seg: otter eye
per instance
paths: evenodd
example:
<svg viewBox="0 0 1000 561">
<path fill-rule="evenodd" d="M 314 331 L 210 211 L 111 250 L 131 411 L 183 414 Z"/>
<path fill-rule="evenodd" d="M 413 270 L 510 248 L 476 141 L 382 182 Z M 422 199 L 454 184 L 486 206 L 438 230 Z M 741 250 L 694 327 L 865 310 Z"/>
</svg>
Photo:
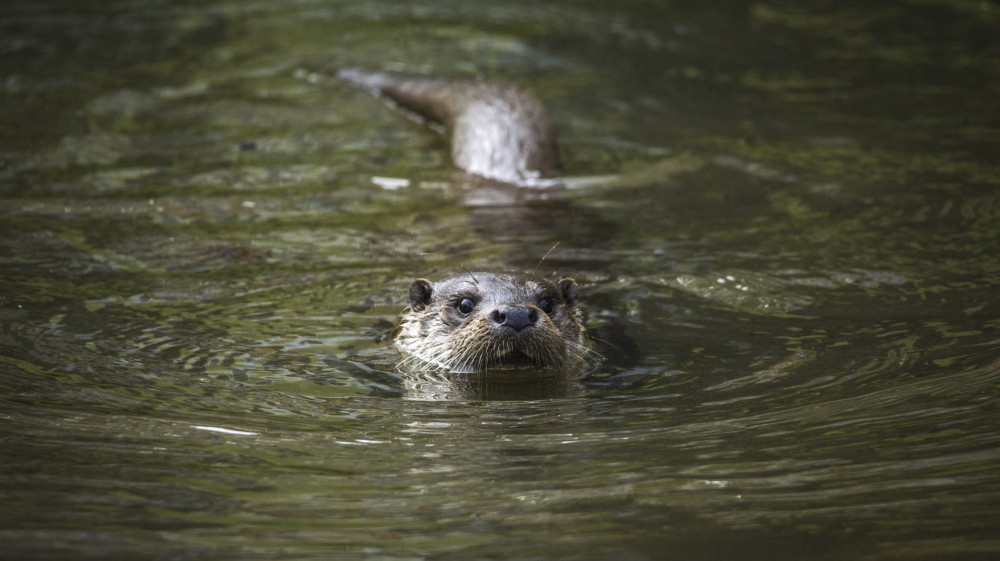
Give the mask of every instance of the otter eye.
<svg viewBox="0 0 1000 561">
<path fill-rule="evenodd" d="M 543 310 L 546 314 L 550 314 L 553 310 L 553 306 L 551 300 L 548 298 L 544 297 L 538 300 L 538 307 Z"/>
<path fill-rule="evenodd" d="M 467 316 L 472 312 L 475 307 L 475 302 L 468 298 L 464 298 L 456 306 L 458 310 L 463 316 Z"/>
</svg>

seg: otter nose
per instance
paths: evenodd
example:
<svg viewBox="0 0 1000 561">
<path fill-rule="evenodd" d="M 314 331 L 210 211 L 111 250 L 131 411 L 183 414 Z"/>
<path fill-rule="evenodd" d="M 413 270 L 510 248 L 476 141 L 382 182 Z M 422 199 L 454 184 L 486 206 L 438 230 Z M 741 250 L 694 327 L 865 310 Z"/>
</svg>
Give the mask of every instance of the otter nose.
<svg viewBox="0 0 1000 561">
<path fill-rule="evenodd" d="M 500 325 L 509 327 L 515 330 L 519 330 L 532 325 L 536 322 L 538 316 L 536 310 L 529 308 L 520 306 L 495 309 L 490 316 L 494 322 Z"/>
</svg>

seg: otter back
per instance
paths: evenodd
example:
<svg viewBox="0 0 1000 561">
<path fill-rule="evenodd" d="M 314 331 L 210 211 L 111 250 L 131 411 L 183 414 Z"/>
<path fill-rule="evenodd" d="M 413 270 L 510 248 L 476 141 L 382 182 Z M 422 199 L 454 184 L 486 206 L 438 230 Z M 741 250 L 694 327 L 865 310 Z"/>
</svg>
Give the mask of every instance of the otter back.
<svg viewBox="0 0 1000 561">
<path fill-rule="evenodd" d="M 388 99 L 402 107 L 447 127 L 451 134 L 452 159 L 456 166 L 472 174 L 507 183 L 526 186 L 543 186 L 553 183 L 541 180 L 558 175 L 560 168 L 554 129 L 541 102 L 531 94 L 508 83 L 495 81 L 455 81 L 393 73 L 374 73 L 353 69 L 338 71 L 338 78 L 368 91 L 374 95 Z"/>
</svg>

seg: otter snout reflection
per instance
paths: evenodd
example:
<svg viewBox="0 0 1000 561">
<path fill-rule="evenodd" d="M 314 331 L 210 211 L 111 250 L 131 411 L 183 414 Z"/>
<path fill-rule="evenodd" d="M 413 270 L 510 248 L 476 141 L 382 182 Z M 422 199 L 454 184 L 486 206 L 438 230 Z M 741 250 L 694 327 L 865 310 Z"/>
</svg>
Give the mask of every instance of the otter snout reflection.
<svg viewBox="0 0 1000 561">
<path fill-rule="evenodd" d="M 415 280 L 410 289 L 409 306 L 402 316 L 395 344 L 405 357 L 400 366 L 405 370 L 464 373 L 527 368 L 550 370 L 583 369 L 596 354 L 589 349 L 574 281 L 567 278 L 556 283 L 520 275 L 474 272 L 450 277 L 434 283 L 424 279 Z"/>
</svg>

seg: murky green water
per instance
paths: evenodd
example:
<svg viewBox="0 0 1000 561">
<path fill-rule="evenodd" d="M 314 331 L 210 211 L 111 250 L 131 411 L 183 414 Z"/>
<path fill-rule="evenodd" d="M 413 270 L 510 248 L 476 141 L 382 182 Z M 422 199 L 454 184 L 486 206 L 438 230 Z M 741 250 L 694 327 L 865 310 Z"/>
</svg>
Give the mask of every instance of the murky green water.
<svg viewBox="0 0 1000 561">
<path fill-rule="evenodd" d="M 0 18 L 0 558 L 21 559 L 984 559 L 1000 557 L 1000 302 L 1000 7 L 993 1 L 795 2 L 504 2 L 284 2 L 6 2 Z M 428 392 L 395 373 L 390 337 L 411 280 L 469 269 L 531 270 L 557 241 L 541 272 L 577 278 L 595 326 L 618 326 L 636 345 L 574 387 L 435 388 Z M 495 206 L 493 194 L 465 191 L 447 160 L 447 141 L 358 92 L 321 78 L 340 66 L 510 78 L 543 97 L 559 127 L 572 189 Z M 386 189 L 372 177 L 407 179 L 409 187 Z"/>
</svg>

